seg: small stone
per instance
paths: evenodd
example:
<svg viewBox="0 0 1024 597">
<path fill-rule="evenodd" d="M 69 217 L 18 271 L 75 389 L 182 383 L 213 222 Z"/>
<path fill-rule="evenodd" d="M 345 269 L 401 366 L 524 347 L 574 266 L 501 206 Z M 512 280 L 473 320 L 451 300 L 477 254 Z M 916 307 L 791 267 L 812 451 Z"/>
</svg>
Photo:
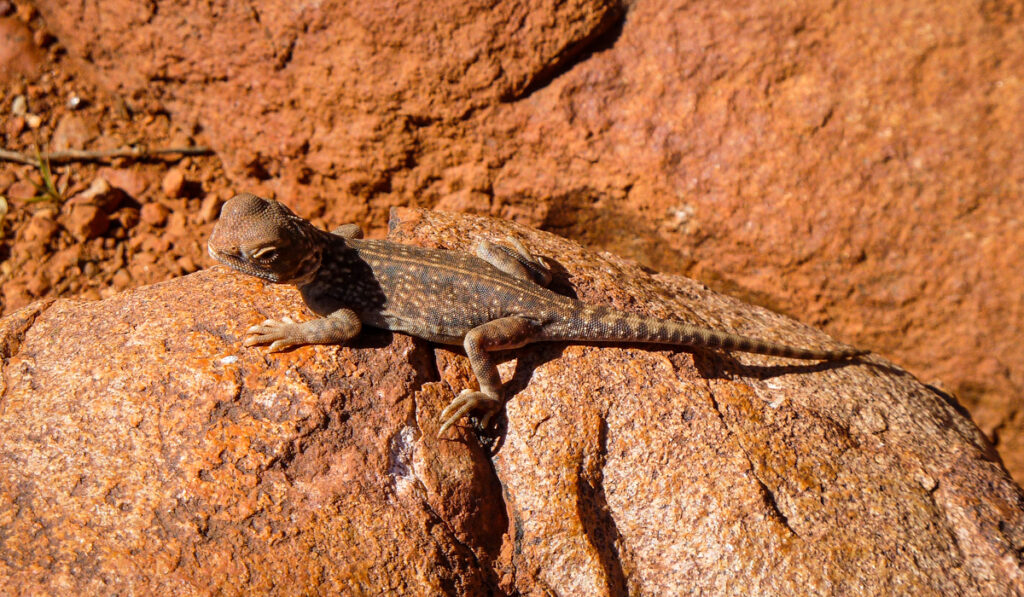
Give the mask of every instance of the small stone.
<svg viewBox="0 0 1024 597">
<path fill-rule="evenodd" d="M 114 187 L 122 190 L 128 195 L 132 197 L 138 197 L 142 196 L 151 183 L 145 174 L 134 168 L 119 168 L 103 167 L 96 174 L 105 179 Z"/>
<path fill-rule="evenodd" d="M 36 188 L 28 181 L 24 180 L 20 180 L 8 186 L 7 195 L 9 199 L 18 200 L 27 200 L 36 196 L 37 192 Z"/>
<path fill-rule="evenodd" d="M 88 102 L 78 95 L 73 93 L 68 97 L 67 104 L 68 109 L 73 111 L 78 110 L 86 106 Z"/>
<path fill-rule="evenodd" d="M 7 0 L 0 0 L 0 17 L 5 17 L 9 16 L 15 12 L 15 8 L 11 2 Z"/>
<path fill-rule="evenodd" d="M 171 147 L 180 148 L 193 146 L 194 142 L 191 136 L 179 129 L 172 136 L 168 144 Z"/>
<path fill-rule="evenodd" d="M 16 10 L 18 18 L 24 22 L 27 23 L 33 20 L 37 14 L 36 9 L 32 4 L 26 3 L 24 4 L 16 5 Z"/>
<path fill-rule="evenodd" d="M 55 37 L 48 31 L 44 29 L 38 29 L 33 32 L 33 42 L 39 47 L 44 48 L 49 46 L 55 41 Z"/>
<path fill-rule="evenodd" d="M 171 198 L 178 198 L 184 196 L 185 178 L 184 174 L 180 168 L 172 168 L 166 174 L 162 182 L 162 188 L 165 195 Z"/>
<path fill-rule="evenodd" d="M 133 266 L 137 265 L 144 266 L 151 265 L 156 262 L 156 256 L 150 252 L 140 252 L 134 254 L 132 258 Z M 138 270 L 144 273 L 149 270 L 146 269 Z"/>
<path fill-rule="evenodd" d="M 51 285 L 50 281 L 44 271 L 38 271 L 29 281 L 26 288 L 28 292 L 34 296 L 39 297 L 46 293 L 46 291 L 50 289 Z"/>
<path fill-rule="evenodd" d="M 59 227 L 53 218 L 53 212 L 49 210 L 41 210 L 33 215 L 26 226 L 23 233 L 25 242 L 40 244 L 48 243 L 59 231 Z"/>
<path fill-rule="evenodd" d="M 178 211 L 174 211 L 169 215 L 167 222 L 167 235 L 174 237 L 179 237 L 184 236 L 189 232 L 187 219 L 185 213 Z"/>
<path fill-rule="evenodd" d="M 113 286 L 119 290 L 127 289 L 131 285 L 132 279 L 128 271 L 124 268 L 119 268 L 113 276 L 111 282 Z"/>
<path fill-rule="evenodd" d="M 124 197 L 123 192 L 118 189 L 113 188 L 105 178 L 101 177 L 97 177 L 92 182 L 88 188 L 74 196 L 70 201 L 78 201 L 95 205 L 107 213 L 113 213 L 120 205 Z"/>
<path fill-rule="evenodd" d="M 162 226 L 166 221 L 170 211 L 167 207 L 160 203 L 148 203 L 143 205 L 140 211 L 140 218 L 142 222 L 155 227 Z"/>
<path fill-rule="evenodd" d="M 7 120 L 7 123 L 3 130 L 7 133 L 7 138 L 15 137 L 20 134 L 25 130 L 25 116 L 14 116 Z"/>
<path fill-rule="evenodd" d="M 191 257 L 186 255 L 181 257 L 176 260 L 176 263 L 181 270 L 185 273 L 193 273 L 198 269 L 195 264 Z"/>
<path fill-rule="evenodd" d="M 79 115 L 73 114 L 65 114 L 58 122 L 51 137 L 50 143 L 53 150 L 58 151 L 84 148 L 86 144 L 98 135 L 98 130 L 94 124 L 89 123 Z"/>
<path fill-rule="evenodd" d="M 110 221 L 108 215 L 95 205 L 83 204 L 78 204 L 73 206 L 63 223 L 66 228 L 77 241 L 82 242 L 101 236 L 108 229 Z"/>
<path fill-rule="evenodd" d="M 11 116 L 22 116 L 26 115 L 28 110 L 27 101 L 24 95 L 19 95 L 13 98 L 11 108 Z"/>
<path fill-rule="evenodd" d="M 140 220 L 140 211 L 137 209 L 132 207 L 128 207 L 119 210 L 114 216 L 114 220 L 118 222 L 122 229 L 129 229 L 137 225 Z"/>
<path fill-rule="evenodd" d="M 42 122 L 42 117 L 38 115 L 34 114 L 26 114 L 24 117 L 26 123 L 30 129 L 37 129 L 41 126 Z"/>
<path fill-rule="evenodd" d="M 13 77 L 9 76 L 19 74 L 27 76 L 34 81 L 42 69 L 45 54 L 33 41 L 33 34 L 31 28 L 24 23 L 12 18 L 0 18 L 0 74 L 6 82 Z"/>
<path fill-rule="evenodd" d="M 209 193 L 202 201 L 199 212 L 199 223 L 207 223 L 215 221 L 219 216 L 223 201 L 218 193 Z"/>
<path fill-rule="evenodd" d="M 16 116 L 9 119 L 6 124 L 5 131 L 9 138 L 19 136 L 26 126 L 25 118 L 22 116 Z"/>
<path fill-rule="evenodd" d="M 149 254 L 153 256 L 153 262 L 155 262 L 158 255 L 164 255 L 170 248 L 170 241 L 163 237 L 153 235 L 149 235 L 144 240 L 141 247 L 143 254 Z"/>
</svg>

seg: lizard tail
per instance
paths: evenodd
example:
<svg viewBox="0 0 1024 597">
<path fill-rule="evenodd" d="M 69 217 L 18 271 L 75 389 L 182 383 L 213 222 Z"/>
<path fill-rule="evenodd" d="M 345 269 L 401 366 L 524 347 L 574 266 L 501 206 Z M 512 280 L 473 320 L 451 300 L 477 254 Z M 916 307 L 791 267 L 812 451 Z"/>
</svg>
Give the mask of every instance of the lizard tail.
<svg viewBox="0 0 1024 597">
<path fill-rule="evenodd" d="M 837 349 L 809 349 L 796 347 L 691 325 L 676 321 L 660 319 L 622 312 L 603 306 L 589 306 L 581 313 L 578 321 L 553 327 L 550 340 L 606 342 L 643 343 L 713 348 L 799 359 L 839 360 L 867 354 L 868 351 L 849 348 Z"/>
</svg>

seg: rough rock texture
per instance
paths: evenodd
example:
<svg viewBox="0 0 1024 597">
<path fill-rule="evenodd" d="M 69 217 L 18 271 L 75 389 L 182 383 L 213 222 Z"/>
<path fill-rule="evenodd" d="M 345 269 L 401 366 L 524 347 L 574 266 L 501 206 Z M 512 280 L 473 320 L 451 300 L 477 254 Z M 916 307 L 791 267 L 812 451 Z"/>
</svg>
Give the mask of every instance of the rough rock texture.
<svg viewBox="0 0 1024 597">
<path fill-rule="evenodd" d="M 1014 1 L 771 2 L 604 1 L 398 2 L 367 9 L 364 2 L 259 3 L 114 0 L 97 4 L 36 0 L 53 31 L 105 81 L 133 102 L 160 100 L 180 119 L 204 129 L 241 187 L 276 194 L 312 214 L 382 227 L 389 205 L 415 204 L 515 218 L 634 258 L 657 269 L 689 273 L 722 290 L 796 316 L 882 353 L 959 395 L 999 447 L 1017 480 L 1024 480 L 1024 352 L 1020 273 L 1024 268 L 1024 222 L 1019 201 L 1024 189 L 1024 5 Z"/>
<path fill-rule="evenodd" d="M 265 318 L 299 313 L 298 292 L 217 268 L 96 302 L 66 301 L 36 304 L 0 320 L 0 587 L 3 593 L 158 594 L 259 593 L 612 595 L 637 594 L 1024 594 L 1024 492 L 1012 482 L 985 438 L 950 399 L 876 356 L 861 364 L 811 364 L 751 355 L 551 344 L 524 349 L 502 367 L 512 392 L 507 427 L 492 461 L 467 430 L 437 440 L 437 412 L 472 379 L 464 356 L 402 335 L 371 331 L 350 347 L 306 347 L 274 356 L 239 344 L 246 327 Z M 504 222 L 403 209 L 392 231 L 397 238 L 431 246 L 466 247 L 475 238 L 499 239 L 512 232 L 561 266 L 555 288 L 572 289 L 583 299 L 799 344 L 824 345 L 832 341 L 799 323 L 713 292 L 686 278 L 651 274 L 623 259 L 586 252 L 571 242 Z"/>
</svg>

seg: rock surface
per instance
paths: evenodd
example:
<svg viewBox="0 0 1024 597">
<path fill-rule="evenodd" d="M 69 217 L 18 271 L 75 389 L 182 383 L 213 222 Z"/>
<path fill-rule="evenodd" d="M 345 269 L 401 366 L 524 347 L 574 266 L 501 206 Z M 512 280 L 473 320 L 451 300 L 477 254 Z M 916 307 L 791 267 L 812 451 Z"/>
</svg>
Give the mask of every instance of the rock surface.
<svg viewBox="0 0 1024 597">
<path fill-rule="evenodd" d="M 714 287 L 797 317 L 883 354 L 959 395 L 1000 449 L 1015 478 L 1024 481 L 1024 410 L 1016 406 L 1024 390 L 1024 311 L 1020 307 L 1024 230 L 1019 201 L 1024 192 L 1024 13 L 1019 2 L 952 0 L 941 5 L 917 0 L 886 2 L 614 2 L 606 0 L 487 2 L 448 0 L 394 3 L 371 12 L 358 2 L 246 4 L 116 0 L 100 4 L 37 0 L 49 24 L 68 48 L 130 102 L 162 102 L 181 120 L 205 130 L 241 189 L 277 194 L 310 214 L 382 228 L 389 205 L 416 204 L 513 218 L 628 256 L 656 269 L 689 273 Z"/>
<path fill-rule="evenodd" d="M 744 594 L 1024 594 L 1024 492 L 1012 482 L 991 447 L 953 401 L 876 356 L 861 364 L 804 363 L 751 355 L 552 344 L 520 350 L 501 369 L 511 384 L 506 428 L 492 460 L 463 425 L 452 438 L 436 439 L 438 411 L 472 379 L 464 356 L 399 334 L 369 331 L 350 347 L 306 347 L 273 356 L 239 345 L 247 325 L 302 311 L 298 293 L 218 268 L 102 300 L 37 303 L 0 320 L 0 591 L 7 593 L 327 593 L 594 595 L 713 593 Z M 831 345 L 828 337 L 789 319 L 720 295 L 688 279 L 646 272 L 630 262 L 512 224 L 450 214 L 400 210 L 391 234 L 405 242 L 452 248 L 513 233 L 561 267 L 554 286 L 587 300 L 802 345 Z"/>
</svg>

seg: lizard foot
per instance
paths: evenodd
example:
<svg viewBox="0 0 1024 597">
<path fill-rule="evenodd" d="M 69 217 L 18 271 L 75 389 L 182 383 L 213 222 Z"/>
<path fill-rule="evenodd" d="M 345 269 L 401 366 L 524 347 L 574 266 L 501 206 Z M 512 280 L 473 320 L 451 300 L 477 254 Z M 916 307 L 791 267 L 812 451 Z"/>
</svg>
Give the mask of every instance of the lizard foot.
<svg viewBox="0 0 1024 597">
<path fill-rule="evenodd" d="M 300 332 L 301 326 L 288 317 L 281 320 L 268 319 L 260 324 L 252 326 L 247 330 L 247 334 L 243 344 L 247 346 L 270 344 L 268 351 L 275 352 L 304 343 Z"/>
<path fill-rule="evenodd" d="M 467 390 L 462 391 L 441 413 L 440 417 L 444 422 L 438 432 L 438 436 L 442 436 L 447 430 L 469 412 L 475 409 L 482 409 L 486 411 L 480 421 L 482 427 L 486 427 L 493 415 L 501 409 L 503 402 L 481 391 Z"/>
</svg>

